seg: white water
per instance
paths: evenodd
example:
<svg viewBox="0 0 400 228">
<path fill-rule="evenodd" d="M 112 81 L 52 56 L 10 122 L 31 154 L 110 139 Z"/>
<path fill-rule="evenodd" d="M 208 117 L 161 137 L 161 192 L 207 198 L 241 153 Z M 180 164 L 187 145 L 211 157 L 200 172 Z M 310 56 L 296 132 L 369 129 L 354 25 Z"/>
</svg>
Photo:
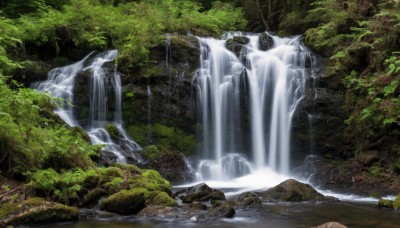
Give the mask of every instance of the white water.
<svg viewBox="0 0 400 228">
<path fill-rule="evenodd" d="M 306 81 L 309 76 L 306 71 L 305 63 L 310 54 L 300 43 L 300 37 L 282 38 L 271 36 L 274 44 L 272 48 L 266 51 L 259 50 L 259 35 L 244 35 L 249 39 L 249 43 L 242 50 L 239 57 L 224 47 L 226 40 L 219 40 L 211 38 L 199 38 L 201 50 L 200 62 L 201 66 L 197 73 L 198 97 L 201 109 L 202 139 L 203 159 L 198 166 L 198 172 L 200 180 L 213 181 L 223 183 L 227 181 L 233 185 L 235 181 L 241 181 L 241 177 L 263 175 L 263 183 L 272 178 L 283 179 L 276 176 L 288 176 L 290 172 L 290 146 L 291 124 L 292 118 L 297 106 L 304 95 Z M 249 113 L 250 138 L 245 138 L 242 134 L 241 117 L 242 113 Z M 258 185 L 256 179 L 243 185 L 248 187 Z M 241 105 L 246 101 L 249 105 Z M 248 144 L 250 148 L 243 147 Z M 232 34 L 226 37 L 231 38 Z"/>
<path fill-rule="evenodd" d="M 104 64 L 115 60 L 118 55 L 118 51 L 112 50 L 98 55 L 89 63 L 86 62 L 90 54 L 80 61 L 74 64 L 68 66 L 56 68 L 52 70 L 48 73 L 48 78 L 46 81 L 35 83 L 31 86 L 42 92 L 48 92 L 54 96 L 59 98 L 63 98 L 65 105 L 55 111 L 69 126 L 79 126 L 73 112 L 73 107 L 67 103 L 74 104 L 74 88 L 76 76 L 81 72 L 86 71 L 90 71 L 90 84 L 88 96 L 90 101 L 90 109 L 89 123 L 87 127 L 81 126 L 86 129 L 89 136 L 93 144 L 101 144 L 105 146 L 103 150 L 113 153 L 117 158 L 117 162 L 126 163 L 126 159 L 123 155 L 124 150 L 130 152 L 140 149 L 140 146 L 130 139 L 122 126 L 121 113 L 121 95 L 122 89 L 120 76 L 116 68 L 111 70 L 105 67 Z M 109 96 L 108 91 L 111 86 L 115 94 L 115 109 L 113 113 L 113 121 L 108 121 L 107 116 L 110 112 L 107 105 L 109 101 Z M 114 142 L 108 132 L 104 129 L 107 124 L 113 124 L 118 130 L 121 136 L 122 136 L 118 143 Z"/>
</svg>

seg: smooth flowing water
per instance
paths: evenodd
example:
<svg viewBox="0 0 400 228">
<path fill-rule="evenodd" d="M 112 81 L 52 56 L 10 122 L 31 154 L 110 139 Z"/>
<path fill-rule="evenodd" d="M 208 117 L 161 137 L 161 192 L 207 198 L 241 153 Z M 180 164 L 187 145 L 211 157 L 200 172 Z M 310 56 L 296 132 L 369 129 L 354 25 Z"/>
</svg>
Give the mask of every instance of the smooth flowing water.
<svg viewBox="0 0 400 228">
<path fill-rule="evenodd" d="M 262 173 L 273 172 L 286 176 L 290 174 L 290 143 L 292 118 L 297 106 L 303 97 L 305 92 L 306 81 L 309 76 L 306 72 L 306 61 L 311 55 L 301 44 L 299 36 L 291 38 L 281 38 L 269 35 L 274 44 L 267 50 L 261 50 L 259 46 L 260 41 L 259 35 L 243 35 L 250 41 L 242 48 L 239 57 L 225 47 L 227 39 L 199 38 L 201 51 L 200 61 L 201 66 L 197 73 L 198 97 L 201 109 L 202 159 L 198 166 L 198 172 L 201 180 L 212 181 L 228 181 L 235 178 Z M 248 114 L 248 123 L 250 130 L 250 138 L 243 137 L 243 115 Z M 237 34 L 229 34 L 228 39 Z M 249 149 L 242 146 L 249 145 Z"/>
<path fill-rule="evenodd" d="M 73 111 L 75 79 L 81 72 L 90 72 L 88 94 L 90 107 L 89 108 L 89 122 L 87 126 L 82 126 L 87 132 L 93 144 L 100 144 L 105 145 L 104 150 L 113 153 L 117 158 L 116 162 L 127 163 L 123 153 L 125 151 L 131 152 L 140 149 L 139 145 L 127 135 L 122 125 L 121 110 L 121 97 L 122 89 L 120 76 L 115 65 L 114 69 L 110 69 L 104 64 L 114 61 L 118 54 L 118 50 L 112 50 L 100 54 L 96 56 L 90 61 L 88 61 L 92 53 L 87 56 L 78 62 L 70 65 L 53 69 L 48 74 L 48 80 L 41 82 L 35 83 L 31 86 L 42 92 L 48 92 L 56 97 L 64 99 L 64 105 L 55 111 L 65 122 L 71 126 L 79 126 Z M 110 135 L 105 129 L 107 124 L 113 124 L 118 130 L 121 136 L 118 144 L 112 139 Z M 114 92 L 114 110 L 110 111 L 108 105 L 110 101 L 110 86 Z M 111 111 L 113 117 L 110 121 L 107 117 Z"/>
</svg>

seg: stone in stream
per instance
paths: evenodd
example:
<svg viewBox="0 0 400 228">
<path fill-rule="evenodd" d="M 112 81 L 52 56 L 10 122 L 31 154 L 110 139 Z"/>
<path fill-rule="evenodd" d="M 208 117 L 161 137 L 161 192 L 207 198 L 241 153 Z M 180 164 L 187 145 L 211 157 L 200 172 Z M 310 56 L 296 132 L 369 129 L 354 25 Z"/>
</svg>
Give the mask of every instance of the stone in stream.
<svg viewBox="0 0 400 228">
<path fill-rule="evenodd" d="M 237 209 L 241 210 L 260 209 L 262 208 L 262 203 L 259 197 L 256 193 L 250 192 L 246 192 L 241 194 L 236 198 L 237 199 L 232 200 L 234 208 Z"/>
<path fill-rule="evenodd" d="M 233 218 L 236 212 L 230 201 L 226 201 L 223 203 L 215 203 L 209 211 L 207 211 L 207 213 L 201 215 L 197 218 L 201 221 L 205 221 L 216 220 L 224 218 Z"/>
<path fill-rule="evenodd" d="M 385 199 L 380 199 L 378 202 L 377 206 L 380 208 L 393 208 L 393 201 Z"/>
<path fill-rule="evenodd" d="M 225 196 L 223 192 L 219 190 L 210 188 L 209 186 L 204 183 L 201 183 L 196 185 L 179 191 L 174 194 L 174 197 L 178 197 L 183 200 L 181 201 L 184 203 L 191 203 L 195 201 L 199 201 L 220 200 L 226 200 Z"/>
<path fill-rule="evenodd" d="M 291 202 L 314 201 L 338 201 L 338 199 L 331 197 L 326 197 L 320 193 L 315 190 L 314 188 L 307 184 L 302 183 L 293 179 L 288 179 L 278 185 L 263 192 L 258 193 L 262 198 L 271 201 L 286 201 Z"/>
</svg>

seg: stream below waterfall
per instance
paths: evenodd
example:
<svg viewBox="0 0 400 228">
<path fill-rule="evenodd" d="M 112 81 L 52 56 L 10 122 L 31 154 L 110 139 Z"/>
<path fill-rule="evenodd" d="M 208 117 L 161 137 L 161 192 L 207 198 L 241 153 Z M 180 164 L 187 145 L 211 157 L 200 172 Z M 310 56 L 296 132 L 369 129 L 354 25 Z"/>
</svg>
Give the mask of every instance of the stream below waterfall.
<svg viewBox="0 0 400 228">
<path fill-rule="evenodd" d="M 251 215 L 238 211 L 234 218 L 208 222 L 197 223 L 190 221 L 190 215 L 183 215 L 177 218 L 167 218 L 164 220 L 158 220 L 146 219 L 135 216 L 121 216 L 106 214 L 100 212 L 94 217 L 74 223 L 69 223 L 57 224 L 57 227 L 64 228 L 106 228 L 141 227 L 145 228 L 162 227 L 207 227 L 211 226 L 228 227 L 266 227 L 277 228 L 313 227 L 331 221 L 336 221 L 349 227 L 370 228 L 380 227 L 383 228 L 389 228 L 398 227 L 400 212 L 392 210 L 383 210 L 376 207 L 376 203 L 368 202 L 358 202 L 344 201 L 339 203 L 292 203 L 264 204 L 264 210 L 261 214 Z M 54 224 L 42 227 L 54 227 Z"/>
</svg>

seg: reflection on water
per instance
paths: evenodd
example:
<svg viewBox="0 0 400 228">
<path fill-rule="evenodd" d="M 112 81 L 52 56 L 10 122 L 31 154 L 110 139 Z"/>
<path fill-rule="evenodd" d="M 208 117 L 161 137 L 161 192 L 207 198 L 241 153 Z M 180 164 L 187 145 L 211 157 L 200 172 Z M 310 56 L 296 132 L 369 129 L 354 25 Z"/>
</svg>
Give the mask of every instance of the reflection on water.
<svg viewBox="0 0 400 228">
<path fill-rule="evenodd" d="M 179 215 L 177 219 L 173 221 L 164 221 L 148 219 L 144 220 L 140 218 L 133 216 L 126 217 L 118 216 L 105 219 L 101 218 L 73 223 L 55 224 L 39 227 L 82 228 L 113 228 L 136 227 L 141 228 L 174 227 L 203 227 L 216 226 L 229 228 L 238 227 L 248 227 L 253 228 L 263 227 L 272 228 L 313 227 L 331 221 L 335 221 L 343 224 L 349 227 L 372 228 L 378 227 L 387 228 L 399 227 L 399 221 L 400 211 L 380 209 L 375 207 L 375 204 L 365 203 L 339 202 L 341 203 L 293 203 L 265 204 L 262 212 L 253 212 L 237 211 L 235 218 L 231 219 L 224 219 L 210 222 L 196 223 L 190 222 L 190 216 L 184 215 Z"/>
</svg>

